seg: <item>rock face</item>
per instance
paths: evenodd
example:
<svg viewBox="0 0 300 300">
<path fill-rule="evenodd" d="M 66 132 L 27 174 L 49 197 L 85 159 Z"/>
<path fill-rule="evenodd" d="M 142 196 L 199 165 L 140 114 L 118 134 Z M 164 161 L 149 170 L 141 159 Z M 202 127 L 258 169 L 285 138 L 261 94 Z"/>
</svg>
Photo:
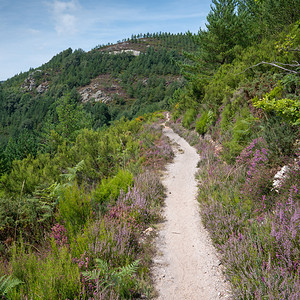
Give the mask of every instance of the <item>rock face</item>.
<svg viewBox="0 0 300 300">
<path fill-rule="evenodd" d="M 27 91 L 32 91 L 36 86 L 36 82 L 34 78 L 33 77 L 33 73 L 31 73 L 28 78 L 26 78 L 22 86 L 23 89 Z"/>
<path fill-rule="evenodd" d="M 45 82 L 41 83 L 37 88 L 36 85 L 36 80 L 34 77 L 34 76 L 36 73 L 40 73 L 43 71 L 39 70 L 37 70 L 33 72 L 29 74 L 29 75 L 24 81 L 24 82 L 21 87 L 26 91 L 32 91 L 36 89 L 37 92 L 41 94 L 48 90 L 49 86 L 47 82 Z"/>
<path fill-rule="evenodd" d="M 40 84 L 37 88 L 36 87 L 37 92 L 41 94 L 42 93 L 43 93 L 48 90 L 49 86 L 47 83 L 48 82 Z"/>
<path fill-rule="evenodd" d="M 113 99 L 102 91 L 102 90 L 96 88 L 98 87 L 94 86 L 93 85 L 93 89 L 90 87 L 88 87 L 79 92 L 82 98 L 83 103 L 84 102 L 87 102 L 93 99 L 97 102 L 101 102 L 106 103 L 110 102 Z"/>
<path fill-rule="evenodd" d="M 116 54 L 127 53 L 131 54 L 135 56 L 139 56 L 140 55 L 140 51 L 128 49 L 124 50 L 121 50 L 109 52 L 111 54 Z"/>
</svg>

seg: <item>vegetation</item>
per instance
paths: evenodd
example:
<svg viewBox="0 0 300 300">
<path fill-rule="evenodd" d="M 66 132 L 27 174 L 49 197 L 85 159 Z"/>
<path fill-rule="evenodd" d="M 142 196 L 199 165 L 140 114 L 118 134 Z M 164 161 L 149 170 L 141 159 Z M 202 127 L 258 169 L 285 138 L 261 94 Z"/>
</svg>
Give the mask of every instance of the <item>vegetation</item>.
<svg viewBox="0 0 300 300">
<path fill-rule="evenodd" d="M 30 154 L 27 158 L 13 162 L 11 171 L 1 177 L 0 225 L 1 255 L 0 270 L 15 279 L 8 281 L 9 288 L 4 286 L 3 290 L 8 298 L 17 299 L 24 297 L 50 299 L 100 298 L 105 296 L 128 298 L 152 292 L 145 282 L 149 281 L 149 247 L 139 241 L 144 229 L 159 218 L 159 209 L 164 195 L 162 186 L 151 168 L 160 167 L 172 157 L 172 150 L 161 133 L 160 126 L 154 123 L 163 115 L 157 114 L 144 117 L 145 121 L 139 119 L 130 121 L 122 120 L 116 122 L 107 129 L 100 131 L 85 129 L 80 130 L 72 146 L 66 146 L 66 139 L 56 134 L 57 144 L 51 154 L 38 153 L 35 159 Z M 99 271 L 99 261 L 111 271 L 107 272 Z"/>
<path fill-rule="evenodd" d="M 267 1 L 231 1 L 215 0 L 207 19 L 207 28 L 199 31 L 194 40 L 199 44 L 197 52 L 185 54 L 190 62 L 181 66 L 187 81 L 186 87 L 176 92 L 173 97 L 173 128 L 182 135 L 199 150 L 202 159 L 199 165 L 199 175 L 200 180 L 199 199 L 203 221 L 210 233 L 214 244 L 221 253 L 226 275 L 231 283 L 233 295 L 236 299 L 296 299 L 300 297 L 299 264 L 299 215 L 300 211 L 299 184 L 299 127 L 300 25 L 299 1 Z"/>
<path fill-rule="evenodd" d="M 159 219 L 159 210 L 164 195 L 162 186 L 154 170 L 160 169 L 173 155 L 171 147 L 163 136 L 159 124 L 164 115 L 157 111 L 171 109 L 173 127 L 195 146 L 201 154 L 199 199 L 204 222 L 221 254 L 226 274 L 231 283 L 234 296 L 238 299 L 298 299 L 300 294 L 299 235 L 299 165 L 300 23 L 299 0 L 278 1 L 230 0 L 213 0 L 206 27 L 195 34 L 138 34 L 115 45 L 101 45 L 88 52 L 68 49 L 58 54 L 40 68 L 18 75 L 0 85 L 0 295 L 9 299 L 130 299 L 152 295 L 149 285 L 149 269 L 151 248 L 143 234 L 144 230 Z M 93 96 L 84 101 L 83 94 L 94 89 Z M 124 50 L 140 51 L 138 57 Z M 100 101 L 95 95 L 99 90 L 104 98 Z"/>
</svg>

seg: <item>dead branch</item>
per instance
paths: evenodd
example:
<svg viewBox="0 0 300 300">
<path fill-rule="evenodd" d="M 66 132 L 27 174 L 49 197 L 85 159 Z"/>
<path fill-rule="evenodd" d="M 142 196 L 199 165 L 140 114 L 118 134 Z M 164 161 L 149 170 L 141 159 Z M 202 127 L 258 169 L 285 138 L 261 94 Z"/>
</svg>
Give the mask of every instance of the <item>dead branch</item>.
<svg viewBox="0 0 300 300">
<path fill-rule="evenodd" d="M 265 62 L 263 61 L 255 65 L 251 66 L 247 68 L 243 71 L 239 73 L 235 74 L 236 75 L 242 74 L 243 73 L 250 69 L 254 68 L 260 65 L 265 64 L 273 66 L 281 69 L 288 72 L 296 74 L 299 74 L 300 72 L 297 72 L 297 71 L 285 68 L 279 65 L 280 64 L 284 66 L 296 67 L 300 67 L 300 65 L 297 61 L 297 64 L 294 65 L 290 64 L 284 64 L 276 62 Z"/>
</svg>

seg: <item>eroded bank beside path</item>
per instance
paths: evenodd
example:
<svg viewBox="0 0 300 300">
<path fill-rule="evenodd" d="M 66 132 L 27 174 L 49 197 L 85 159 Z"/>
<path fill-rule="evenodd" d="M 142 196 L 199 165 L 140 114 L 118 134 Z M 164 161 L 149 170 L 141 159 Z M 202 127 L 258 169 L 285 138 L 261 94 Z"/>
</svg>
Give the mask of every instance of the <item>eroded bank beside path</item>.
<svg viewBox="0 0 300 300">
<path fill-rule="evenodd" d="M 165 202 L 164 215 L 165 221 L 162 225 L 156 241 L 157 254 L 153 261 L 153 274 L 155 286 L 158 295 L 156 299 L 163 300 L 183 299 L 187 300 L 192 299 L 206 300 L 207 299 L 229 299 L 228 286 L 222 274 L 220 263 L 217 257 L 216 251 L 211 242 L 207 232 L 202 225 L 199 212 L 199 206 L 196 199 L 197 193 L 197 183 L 195 178 L 195 174 L 197 170 L 197 164 L 200 158 L 195 149 L 188 144 L 185 140 L 175 133 L 170 127 L 165 127 L 163 131 L 165 135 L 169 137 L 174 146 L 175 157 L 173 163 L 167 166 L 167 171 L 163 179 L 163 183 L 167 190 L 167 197 Z"/>
</svg>

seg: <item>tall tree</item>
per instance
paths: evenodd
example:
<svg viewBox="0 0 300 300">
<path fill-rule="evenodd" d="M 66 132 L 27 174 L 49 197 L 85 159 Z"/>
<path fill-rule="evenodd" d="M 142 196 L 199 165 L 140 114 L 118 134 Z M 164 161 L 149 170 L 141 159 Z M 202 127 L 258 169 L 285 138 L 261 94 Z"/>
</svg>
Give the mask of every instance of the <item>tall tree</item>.
<svg viewBox="0 0 300 300">
<path fill-rule="evenodd" d="M 239 9 L 239 1 L 235 0 L 212 0 L 213 4 L 207 18 L 206 30 L 199 29 L 199 34 L 200 54 L 203 61 L 209 64 L 214 68 L 220 65 L 220 64 L 229 63 L 234 59 L 234 51 L 236 46 L 246 47 L 250 43 L 249 38 L 249 27 L 248 27 L 251 17 L 248 10 L 244 9 Z"/>
</svg>

